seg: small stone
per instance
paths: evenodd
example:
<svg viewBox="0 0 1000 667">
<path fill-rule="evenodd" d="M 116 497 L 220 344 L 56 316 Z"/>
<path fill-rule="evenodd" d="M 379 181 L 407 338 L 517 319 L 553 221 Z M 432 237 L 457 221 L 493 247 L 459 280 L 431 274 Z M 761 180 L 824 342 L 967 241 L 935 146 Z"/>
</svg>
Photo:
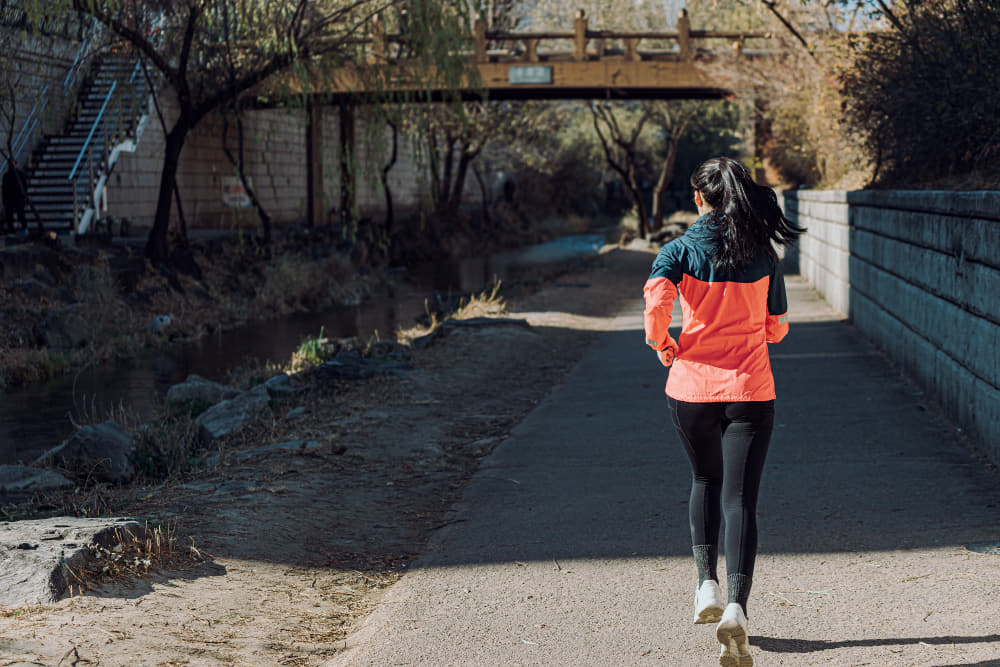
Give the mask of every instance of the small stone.
<svg viewBox="0 0 1000 667">
<path fill-rule="evenodd" d="M 158 334 L 163 333 L 168 326 L 173 322 L 173 314 L 161 314 L 154 317 L 149 327 L 149 334 Z"/>
<path fill-rule="evenodd" d="M 196 422 L 200 429 L 199 433 L 203 441 L 209 443 L 230 434 L 237 432 L 251 423 L 267 410 L 269 398 L 265 387 L 261 385 L 252 390 L 244 392 L 233 398 L 220 402 L 199 415 Z"/>
<path fill-rule="evenodd" d="M 291 378 L 286 374 L 281 374 L 271 378 L 264 383 L 268 394 L 272 398 L 288 398 L 304 390 L 296 387 L 292 383 Z"/>
<path fill-rule="evenodd" d="M 315 369 L 314 376 L 317 382 L 322 385 L 337 379 L 364 379 L 379 376 L 404 376 L 414 370 L 412 365 L 408 363 L 395 361 L 381 361 L 363 358 L 358 352 L 349 351 L 340 353 L 333 359 L 322 364 Z"/>
<path fill-rule="evenodd" d="M 167 402 L 174 407 L 199 403 L 205 406 L 214 405 L 224 400 L 233 398 L 241 393 L 236 390 L 219 383 L 213 382 L 195 374 L 191 374 L 186 378 L 185 382 L 171 386 L 167 393 Z"/>
</svg>

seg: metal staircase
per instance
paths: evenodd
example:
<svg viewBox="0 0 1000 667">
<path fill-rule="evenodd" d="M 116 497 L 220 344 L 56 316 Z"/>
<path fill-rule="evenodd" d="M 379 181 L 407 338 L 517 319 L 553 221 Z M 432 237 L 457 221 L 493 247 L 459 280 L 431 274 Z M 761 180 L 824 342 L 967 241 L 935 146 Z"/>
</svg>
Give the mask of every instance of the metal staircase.
<svg viewBox="0 0 1000 667">
<path fill-rule="evenodd" d="M 77 111 L 62 133 L 44 137 L 34 152 L 28 182 L 28 196 L 47 229 L 84 233 L 100 219 L 109 177 L 121 152 L 134 152 L 136 148 L 149 115 L 149 92 L 136 58 L 123 51 L 109 50 L 94 59 L 90 75 L 81 88 L 77 100 Z"/>
</svg>

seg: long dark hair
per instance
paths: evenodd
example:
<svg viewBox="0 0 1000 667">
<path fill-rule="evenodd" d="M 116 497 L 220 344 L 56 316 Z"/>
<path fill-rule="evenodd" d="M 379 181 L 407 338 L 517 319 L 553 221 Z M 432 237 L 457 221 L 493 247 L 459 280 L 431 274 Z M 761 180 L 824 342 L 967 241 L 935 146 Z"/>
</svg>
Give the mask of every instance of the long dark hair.
<svg viewBox="0 0 1000 667">
<path fill-rule="evenodd" d="M 707 225 L 717 238 L 712 259 L 715 268 L 737 270 L 752 262 L 761 249 L 776 258 L 774 244 L 790 245 L 806 230 L 786 218 L 778 205 L 776 195 L 772 189 L 755 183 L 749 171 L 742 163 L 727 157 L 717 157 L 705 161 L 692 173 L 690 184 L 700 192 L 705 203 L 714 209 L 708 216 Z"/>
</svg>

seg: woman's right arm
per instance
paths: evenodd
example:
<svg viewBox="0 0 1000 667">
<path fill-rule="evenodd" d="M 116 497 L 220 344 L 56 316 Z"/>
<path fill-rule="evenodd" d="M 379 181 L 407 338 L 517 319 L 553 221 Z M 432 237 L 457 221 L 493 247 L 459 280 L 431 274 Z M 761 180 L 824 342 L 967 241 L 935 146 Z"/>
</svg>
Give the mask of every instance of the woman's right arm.
<svg viewBox="0 0 1000 667">
<path fill-rule="evenodd" d="M 666 366 L 671 365 L 678 343 L 668 334 L 672 316 L 673 304 L 677 296 L 677 285 L 680 279 L 679 267 L 670 243 L 660 251 L 654 262 L 651 273 L 645 284 L 643 292 L 645 305 L 644 312 L 644 325 L 647 345 L 656 351 L 662 363 Z"/>
</svg>

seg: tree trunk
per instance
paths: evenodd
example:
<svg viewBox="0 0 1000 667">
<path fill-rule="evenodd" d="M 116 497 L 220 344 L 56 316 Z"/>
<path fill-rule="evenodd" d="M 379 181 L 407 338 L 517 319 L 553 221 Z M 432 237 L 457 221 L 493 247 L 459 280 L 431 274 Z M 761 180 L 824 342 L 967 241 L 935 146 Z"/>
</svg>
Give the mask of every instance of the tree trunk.
<svg viewBox="0 0 1000 667">
<path fill-rule="evenodd" d="M 483 227 L 487 229 L 492 229 L 492 222 L 490 212 L 490 207 L 489 194 L 483 178 L 480 172 L 475 165 L 472 165 L 472 171 L 480 188 L 481 198 L 481 207 Z"/>
<path fill-rule="evenodd" d="M 469 152 L 465 146 L 461 151 L 459 163 L 455 175 L 448 207 L 449 212 L 452 216 L 457 213 L 460 207 L 466 178 L 469 166 L 472 160 L 477 155 L 478 151 Z"/>
<path fill-rule="evenodd" d="M 243 126 L 239 109 L 234 109 L 237 128 L 237 152 L 235 156 L 228 145 L 228 131 L 229 125 L 228 118 L 223 112 L 223 136 L 222 145 L 223 151 L 235 169 L 242 185 L 250 200 L 251 204 L 257 213 L 261 224 L 262 238 L 262 243 L 267 246 L 271 241 L 271 218 L 257 196 L 246 175 L 244 167 L 245 153 L 245 140 Z"/>
<path fill-rule="evenodd" d="M 637 232 L 640 239 L 646 239 L 648 235 L 648 223 L 649 217 L 638 182 L 637 168 L 634 160 L 630 155 L 626 186 L 629 191 L 635 205 L 638 222 L 638 228 Z"/>
<path fill-rule="evenodd" d="M 593 126 L 599 138 L 607 163 L 620 177 L 624 186 L 633 202 L 638 217 L 637 232 L 640 239 L 647 239 L 648 225 L 648 213 L 642 198 L 637 175 L 637 157 L 635 151 L 635 143 L 649 115 L 645 112 L 628 138 L 622 133 L 612 111 L 603 109 L 591 104 Z M 615 159 L 613 149 L 601 128 L 602 122 L 606 126 L 614 143 L 621 152 L 624 164 Z"/>
<path fill-rule="evenodd" d="M 672 130 L 668 148 L 668 153 L 662 164 L 658 180 L 653 192 L 652 206 L 653 230 L 659 230 L 663 224 L 664 215 L 662 197 L 674 174 L 679 145 L 684 128 L 675 126 Z"/>
<path fill-rule="evenodd" d="M 451 195 L 454 164 L 455 141 L 450 135 L 446 135 L 446 150 L 443 163 L 442 174 L 440 180 L 440 189 L 438 195 L 438 204 L 437 208 L 439 213 L 449 213 L 450 195 Z"/>
<path fill-rule="evenodd" d="M 166 136 L 162 171 L 153 226 L 150 231 L 145 250 L 146 257 L 154 263 L 167 261 L 169 249 L 167 234 L 170 220 L 172 199 L 180 158 L 189 129 L 182 116 Z"/>
<path fill-rule="evenodd" d="M 394 214 L 392 194 L 389 184 L 389 172 L 397 162 L 398 154 L 398 125 L 390 120 L 388 124 L 392 131 L 392 153 L 389 161 L 383 168 L 381 172 L 381 181 L 384 193 L 386 205 L 386 216 L 383 228 L 384 237 L 388 242 L 394 223 Z"/>
</svg>

